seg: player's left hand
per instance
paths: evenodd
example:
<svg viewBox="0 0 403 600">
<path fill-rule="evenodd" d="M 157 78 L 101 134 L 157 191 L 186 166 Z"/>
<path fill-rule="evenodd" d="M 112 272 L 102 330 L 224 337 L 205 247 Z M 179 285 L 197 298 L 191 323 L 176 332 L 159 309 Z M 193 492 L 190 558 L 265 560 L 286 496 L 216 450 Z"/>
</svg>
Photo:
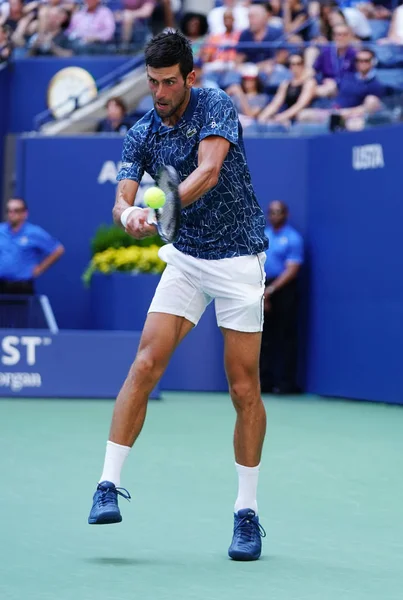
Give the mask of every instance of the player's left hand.
<svg viewBox="0 0 403 600">
<path fill-rule="evenodd" d="M 143 238 L 155 235 L 157 232 L 155 225 L 151 225 L 147 222 L 147 218 L 150 211 L 150 209 L 146 208 L 145 209 L 133 211 L 129 216 L 126 225 L 125 231 L 130 235 L 136 239 L 143 239 Z"/>
</svg>

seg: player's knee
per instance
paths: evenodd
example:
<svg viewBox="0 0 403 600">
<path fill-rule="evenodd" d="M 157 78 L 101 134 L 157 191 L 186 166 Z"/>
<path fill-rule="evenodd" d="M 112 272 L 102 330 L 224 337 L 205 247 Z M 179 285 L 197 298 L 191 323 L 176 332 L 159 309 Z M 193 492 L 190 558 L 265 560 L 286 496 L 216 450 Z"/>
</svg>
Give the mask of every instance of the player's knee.
<svg viewBox="0 0 403 600">
<path fill-rule="evenodd" d="M 146 349 L 139 352 L 134 363 L 130 372 L 130 376 L 136 377 L 136 379 L 140 378 L 143 380 L 150 378 L 154 378 L 157 374 L 158 368 L 158 362 L 152 351 Z"/>
<path fill-rule="evenodd" d="M 259 385 L 251 378 L 245 378 L 236 380 L 230 384 L 230 393 L 236 410 L 247 410 L 253 407 L 256 403 L 260 402 Z"/>
</svg>

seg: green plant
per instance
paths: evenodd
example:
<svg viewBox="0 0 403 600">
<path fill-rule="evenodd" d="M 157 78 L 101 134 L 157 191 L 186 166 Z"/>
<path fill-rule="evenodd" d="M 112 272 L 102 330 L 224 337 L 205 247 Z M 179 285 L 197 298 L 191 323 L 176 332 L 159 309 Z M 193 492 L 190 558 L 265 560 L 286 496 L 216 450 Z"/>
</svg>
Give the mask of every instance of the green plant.
<svg viewBox="0 0 403 600">
<path fill-rule="evenodd" d="M 98 229 L 91 241 L 91 260 L 83 274 L 82 279 L 85 285 L 89 285 L 93 274 L 97 272 L 107 274 L 117 271 L 136 273 L 161 273 L 166 265 L 158 256 L 158 250 L 164 244 L 158 235 L 138 240 L 134 239 L 117 226 L 101 225 Z"/>
</svg>

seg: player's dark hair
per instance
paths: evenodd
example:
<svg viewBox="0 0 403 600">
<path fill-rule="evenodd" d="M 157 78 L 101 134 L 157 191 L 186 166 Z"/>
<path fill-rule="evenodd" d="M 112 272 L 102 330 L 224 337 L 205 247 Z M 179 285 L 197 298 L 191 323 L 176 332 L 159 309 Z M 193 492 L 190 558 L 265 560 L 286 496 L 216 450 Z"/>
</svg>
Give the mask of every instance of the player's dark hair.
<svg viewBox="0 0 403 600">
<path fill-rule="evenodd" d="M 193 55 L 191 45 L 186 37 L 178 31 L 170 30 L 160 33 L 150 40 L 145 49 L 145 62 L 147 66 L 157 69 L 169 67 L 179 64 L 179 68 L 184 81 L 193 69 Z"/>
</svg>

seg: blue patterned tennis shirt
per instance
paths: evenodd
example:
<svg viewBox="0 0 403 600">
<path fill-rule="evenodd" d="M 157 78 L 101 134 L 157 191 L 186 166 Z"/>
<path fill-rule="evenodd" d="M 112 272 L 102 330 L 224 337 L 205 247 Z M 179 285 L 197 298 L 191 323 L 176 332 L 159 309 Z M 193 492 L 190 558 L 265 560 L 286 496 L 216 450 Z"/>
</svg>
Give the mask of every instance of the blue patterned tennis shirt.
<svg viewBox="0 0 403 600">
<path fill-rule="evenodd" d="M 116 180 L 129 179 L 140 182 L 145 171 L 154 178 L 161 165 L 172 165 L 177 171 L 182 182 L 198 167 L 198 147 L 200 142 L 209 136 L 219 136 L 228 140 L 231 145 L 220 172 L 217 185 L 188 207 L 183 208 L 179 236 L 174 246 L 183 253 L 199 258 L 212 260 L 259 253 L 266 250 L 268 243 L 265 233 L 265 217 L 257 201 L 246 160 L 241 128 L 236 110 L 230 98 L 222 90 L 193 88 L 187 108 L 177 124 L 173 127 L 165 126 L 156 112 L 152 109 L 130 129 L 126 135 L 123 146 L 122 165 Z"/>
</svg>

